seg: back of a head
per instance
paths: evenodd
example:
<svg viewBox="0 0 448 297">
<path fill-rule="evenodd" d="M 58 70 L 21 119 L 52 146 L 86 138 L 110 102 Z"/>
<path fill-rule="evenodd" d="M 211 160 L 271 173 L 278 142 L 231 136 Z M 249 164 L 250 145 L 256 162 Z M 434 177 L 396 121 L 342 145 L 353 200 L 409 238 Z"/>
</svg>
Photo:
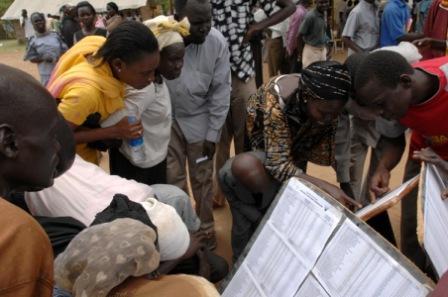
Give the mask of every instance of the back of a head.
<svg viewBox="0 0 448 297">
<path fill-rule="evenodd" d="M 108 6 L 113 9 L 117 14 L 119 11 L 118 5 L 114 2 L 108 2 L 106 6 Z"/>
<path fill-rule="evenodd" d="M 103 46 L 99 50 L 97 54 L 97 58 L 103 58 L 105 61 L 110 62 L 117 58 L 127 63 L 131 63 L 139 59 L 143 53 L 154 53 L 158 51 L 158 43 L 156 38 L 149 28 L 141 23 L 133 21 L 125 21 L 118 26 L 111 32 Z"/>
<path fill-rule="evenodd" d="M 27 132 L 27 128 L 37 122 L 32 120 L 49 114 L 48 110 L 56 115 L 56 106 L 55 101 L 47 91 L 32 77 L 28 74 L 20 70 L 1 64 L 0 65 L 0 123 L 6 123 L 15 126 L 22 131 Z"/>
<path fill-rule="evenodd" d="M 311 64 L 301 72 L 301 81 L 304 87 L 307 88 L 316 99 L 327 100 L 339 100 L 344 102 L 348 101 L 350 90 L 351 92 L 351 81 L 349 73 L 345 66 L 335 61 L 319 61 Z"/>
<path fill-rule="evenodd" d="M 346 67 L 350 74 L 352 85 L 352 87 L 354 87 L 355 79 L 357 70 L 358 70 L 362 63 L 368 55 L 368 53 L 360 52 L 362 53 L 357 53 L 350 55 L 344 63 L 345 67 Z"/>
<path fill-rule="evenodd" d="M 183 15 L 184 10 L 186 6 L 188 0 L 175 0 L 174 2 L 175 14 L 178 15 Z"/>
<path fill-rule="evenodd" d="M 92 4 L 87 1 L 83 1 L 79 2 L 76 6 L 76 10 L 77 12 L 79 8 L 83 7 L 87 7 L 94 13 L 92 14 L 96 14 L 96 11 Z"/>
<path fill-rule="evenodd" d="M 33 12 L 30 17 L 30 19 L 32 22 L 34 18 L 40 18 L 44 20 L 46 19 L 44 14 L 39 12 Z"/>
<path fill-rule="evenodd" d="M 175 11 L 176 15 L 182 18 L 186 16 L 186 10 L 191 8 L 195 8 L 199 6 L 206 5 L 211 5 L 209 0 L 175 0 L 174 7 L 175 5 Z"/>
<path fill-rule="evenodd" d="M 398 84 L 400 80 L 400 76 L 403 74 L 412 74 L 414 70 L 402 55 L 391 51 L 383 50 L 385 51 L 378 51 L 370 54 L 364 59 L 356 72 L 355 83 L 355 89 L 358 90 L 362 88 L 371 81 L 374 80 L 378 81 L 383 87 L 395 88 Z"/>
</svg>

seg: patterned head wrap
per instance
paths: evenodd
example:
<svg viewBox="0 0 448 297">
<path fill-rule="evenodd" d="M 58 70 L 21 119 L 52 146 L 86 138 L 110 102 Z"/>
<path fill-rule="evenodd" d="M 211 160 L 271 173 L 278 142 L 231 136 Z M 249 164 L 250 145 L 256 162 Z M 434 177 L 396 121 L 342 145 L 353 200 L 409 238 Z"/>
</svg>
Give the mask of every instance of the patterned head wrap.
<svg viewBox="0 0 448 297">
<path fill-rule="evenodd" d="M 130 276 L 141 276 L 155 271 L 159 267 L 160 256 L 155 247 L 156 234 L 153 229 L 136 220 L 127 218 L 123 219 L 117 219 L 111 222 L 93 226 L 86 229 L 77 235 L 70 243 L 64 252 L 55 259 L 55 282 L 58 287 L 71 293 L 75 297 L 106 297 L 111 290 Z"/>
<path fill-rule="evenodd" d="M 348 100 L 351 88 L 351 79 L 348 71 L 344 66 L 337 62 L 331 61 L 325 61 L 321 62 L 315 62 L 303 70 L 301 77 L 301 82 L 304 87 L 303 92 L 315 99 L 324 100 L 335 100 L 346 101 Z"/>
<path fill-rule="evenodd" d="M 183 43 L 183 37 L 188 36 L 189 34 L 190 25 L 186 17 L 182 21 L 178 22 L 171 16 L 167 17 L 162 15 L 155 18 L 145 21 L 144 23 L 153 33 L 156 37 L 158 41 L 159 45 L 159 49 L 161 52 L 164 48 L 176 43 Z"/>
</svg>

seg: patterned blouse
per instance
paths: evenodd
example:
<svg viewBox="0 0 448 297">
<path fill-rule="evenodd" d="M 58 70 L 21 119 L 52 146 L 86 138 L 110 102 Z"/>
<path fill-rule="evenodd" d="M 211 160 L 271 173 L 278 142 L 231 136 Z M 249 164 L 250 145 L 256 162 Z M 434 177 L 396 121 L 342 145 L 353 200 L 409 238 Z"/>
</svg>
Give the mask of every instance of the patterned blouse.
<svg viewBox="0 0 448 297">
<path fill-rule="evenodd" d="M 283 182 L 292 177 L 302 173 L 307 160 L 322 166 L 335 165 L 334 152 L 337 120 L 325 126 L 314 123 L 308 119 L 305 111 L 300 112 L 298 108 L 291 109 L 291 104 L 287 104 L 280 94 L 280 89 L 278 82 L 284 75 L 272 78 L 266 85 L 258 89 L 257 93 L 250 97 L 247 110 L 247 132 L 252 150 L 260 150 L 266 153 L 265 167 L 276 180 Z"/>
<path fill-rule="evenodd" d="M 222 33 L 227 40 L 231 56 L 230 60 L 232 72 L 242 80 L 247 81 L 255 75 L 254 65 L 254 61 L 251 48 L 249 43 L 243 43 L 243 39 L 250 24 L 254 22 L 253 13 L 254 8 L 258 5 L 268 16 L 272 14 L 275 6 L 275 1 L 269 0 L 211 0 L 213 21 L 213 26 Z"/>
</svg>

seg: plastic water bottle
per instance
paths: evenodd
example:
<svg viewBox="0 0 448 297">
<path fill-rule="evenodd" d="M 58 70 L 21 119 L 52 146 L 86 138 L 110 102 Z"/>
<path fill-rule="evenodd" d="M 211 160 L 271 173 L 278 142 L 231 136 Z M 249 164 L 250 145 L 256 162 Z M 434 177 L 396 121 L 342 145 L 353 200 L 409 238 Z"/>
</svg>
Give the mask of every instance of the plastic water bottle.
<svg viewBox="0 0 448 297">
<path fill-rule="evenodd" d="M 130 156 L 134 162 L 139 163 L 139 162 L 143 162 L 145 159 L 145 152 L 143 136 L 142 134 L 139 138 L 133 139 L 128 140 L 128 143 L 130 151 Z M 133 124 L 137 122 L 139 118 L 137 112 L 133 112 L 129 111 L 128 120 L 129 124 Z"/>
</svg>

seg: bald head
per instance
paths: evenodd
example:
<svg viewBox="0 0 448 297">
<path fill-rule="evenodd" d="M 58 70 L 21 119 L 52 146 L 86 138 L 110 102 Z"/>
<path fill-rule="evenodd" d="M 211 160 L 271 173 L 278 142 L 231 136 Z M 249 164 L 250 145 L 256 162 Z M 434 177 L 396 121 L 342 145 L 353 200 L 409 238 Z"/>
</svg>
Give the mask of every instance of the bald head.
<svg viewBox="0 0 448 297">
<path fill-rule="evenodd" d="M 211 5 L 210 0 L 176 0 L 175 5 L 176 13 L 176 17 L 178 21 L 186 17 L 187 17 L 190 23 L 190 34 L 184 40 L 186 44 L 191 43 L 198 44 L 202 44 L 205 40 L 211 29 L 212 16 L 211 11 Z"/>
<path fill-rule="evenodd" d="M 253 155 L 249 153 L 244 153 L 236 156 L 233 161 L 231 167 L 232 175 L 246 188 L 253 193 L 260 193 L 266 190 L 266 189 L 271 183 L 270 178 L 267 173 L 262 162 L 258 158 Z"/>
<path fill-rule="evenodd" d="M 48 92 L 32 77 L 28 74 L 20 70 L 1 64 L 0 65 L 0 123 L 3 124 L 7 123 L 15 126 L 20 131 L 29 131 L 27 130 L 36 126 L 34 125 L 47 117 L 56 117 L 56 102 Z"/>
<path fill-rule="evenodd" d="M 53 179 L 69 166 L 74 156 L 74 147 L 73 134 L 62 117 L 58 114 L 55 101 L 47 90 L 40 85 L 36 80 L 29 75 L 19 70 L 0 64 L 0 188 L 3 194 L 12 190 L 21 190 L 25 191 L 40 190 L 53 184 Z M 61 165 L 61 161 L 66 162 Z"/>
</svg>

